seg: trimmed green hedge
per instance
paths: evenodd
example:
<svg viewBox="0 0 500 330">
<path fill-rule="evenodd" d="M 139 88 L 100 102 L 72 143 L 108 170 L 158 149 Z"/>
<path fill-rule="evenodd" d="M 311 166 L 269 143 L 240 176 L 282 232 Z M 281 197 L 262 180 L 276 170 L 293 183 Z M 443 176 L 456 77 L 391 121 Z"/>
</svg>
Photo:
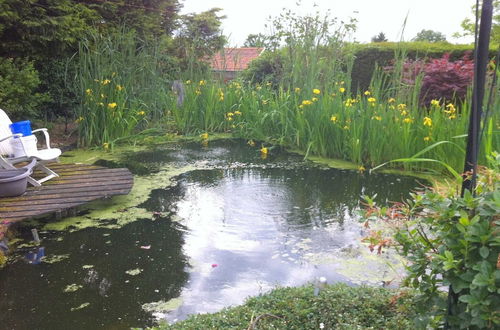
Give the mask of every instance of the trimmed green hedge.
<svg viewBox="0 0 500 330">
<path fill-rule="evenodd" d="M 445 42 L 436 43 L 422 42 L 384 42 L 382 43 L 356 44 L 351 44 L 347 46 L 354 54 L 355 58 L 351 75 L 351 88 L 354 93 L 359 89 L 366 90 L 370 83 L 376 65 L 381 66 L 386 66 L 390 65 L 397 51 L 403 51 L 409 59 L 425 58 L 440 58 L 446 53 L 450 53 L 450 60 L 453 61 L 460 59 L 469 52 L 472 57 L 473 45 L 462 45 L 452 44 Z M 277 85 L 283 76 L 283 72 L 282 59 L 283 55 L 281 51 L 276 52 L 268 52 L 256 60 L 252 62 L 247 70 L 242 73 L 241 78 L 256 83 L 260 83 L 270 81 Z M 491 48 L 489 57 L 494 58 L 496 54 L 496 49 Z M 332 50 L 322 49 L 326 54 L 323 56 L 328 57 Z"/>
<path fill-rule="evenodd" d="M 354 47 L 355 59 L 351 75 L 352 83 L 352 88 L 355 92 L 359 88 L 366 91 L 370 83 L 376 65 L 381 66 L 386 66 L 390 65 L 397 51 L 404 51 L 409 59 L 425 58 L 440 58 L 446 53 L 450 53 L 450 61 L 458 60 L 468 53 L 472 56 L 473 49 L 473 45 L 459 45 L 443 42 L 439 43 L 417 42 L 385 42 L 383 43 L 357 44 L 352 46 Z M 495 57 L 495 50 L 490 50 L 490 57 Z"/>
<path fill-rule="evenodd" d="M 413 306 L 413 296 L 407 292 L 371 287 L 351 287 L 344 284 L 334 284 L 322 290 L 318 296 L 314 296 L 314 289 L 312 285 L 295 288 L 278 288 L 267 294 L 248 299 L 244 305 L 224 309 L 218 313 L 194 315 L 183 321 L 170 325 L 162 325 L 159 329 L 245 329 L 249 328 L 260 329 L 405 329 L 414 329 L 413 319 L 415 310 Z"/>
</svg>

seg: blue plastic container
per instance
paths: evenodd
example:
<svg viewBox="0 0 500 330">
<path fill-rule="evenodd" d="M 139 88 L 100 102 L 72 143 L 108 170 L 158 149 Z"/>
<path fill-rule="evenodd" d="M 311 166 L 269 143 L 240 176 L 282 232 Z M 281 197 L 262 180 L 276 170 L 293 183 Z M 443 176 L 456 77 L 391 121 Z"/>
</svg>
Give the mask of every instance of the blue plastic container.
<svg viewBox="0 0 500 330">
<path fill-rule="evenodd" d="M 24 121 L 16 122 L 15 122 L 11 124 L 10 125 L 11 132 L 14 134 L 23 134 L 23 136 L 28 136 L 32 135 L 31 124 L 29 120 Z"/>
</svg>

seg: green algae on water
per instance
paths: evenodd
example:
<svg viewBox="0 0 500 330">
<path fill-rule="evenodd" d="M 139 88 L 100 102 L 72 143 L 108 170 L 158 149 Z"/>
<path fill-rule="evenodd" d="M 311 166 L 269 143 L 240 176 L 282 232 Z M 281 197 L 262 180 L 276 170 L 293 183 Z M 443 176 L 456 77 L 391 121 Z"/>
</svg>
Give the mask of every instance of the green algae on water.
<svg viewBox="0 0 500 330">
<path fill-rule="evenodd" d="M 68 254 L 63 254 L 59 255 L 49 255 L 42 258 L 42 262 L 49 264 L 53 264 L 64 260 L 69 258 L 71 256 Z"/>
<path fill-rule="evenodd" d="M 162 300 L 157 302 L 146 303 L 142 305 L 142 309 L 147 312 L 152 313 L 166 313 L 174 310 L 181 306 L 183 302 L 182 298 L 178 297 L 167 301 Z"/>
<path fill-rule="evenodd" d="M 132 276 L 136 276 L 143 272 L 143 269 L 137 268 L 136 269 L 132 269 L 125 271 L 125 273 Z"/>
<path fill-rule="evenodd" d="M 71 312 L 75 311 L 80 310 L 89 306 L 91 304 L 87 302 L 86 303 L 82 303 L 80 306 L 76 307 L 70 309 Z"/>
<path fill-rule="evenodd" d="M 68 293 L 70 293 L 75 292 L 83 287 L 82 285 L 74 284 L 69 284 L 71 285 L 67 285 L 63 291 L 63 292 Z"/>
<path fill-rule="evenodd" d="M 128 195 L 116 196 L 109 200 L 99 200 L 88 204 L 89 213 L 83 216 L 70 217 L 57 221 L 48 223 L 44 225 L 43 230 L 63 231 L 68 230 L 71 232 L 94 227 L 112 229 L 118 229 L 129 223 L 133 222 L 139 219 L 152 219 L 153 215 L 145 209 L 136 207 L 148 199 L 152 189 L 165 188 L 172 185 L 172 178 L 195 169 L 192 165 L 179 168 L 167 167 L 163 168 L 160 172 L 152 174 L 148 176 L 134 177 L 134 185 L 131 191 Z"/>
</svg>

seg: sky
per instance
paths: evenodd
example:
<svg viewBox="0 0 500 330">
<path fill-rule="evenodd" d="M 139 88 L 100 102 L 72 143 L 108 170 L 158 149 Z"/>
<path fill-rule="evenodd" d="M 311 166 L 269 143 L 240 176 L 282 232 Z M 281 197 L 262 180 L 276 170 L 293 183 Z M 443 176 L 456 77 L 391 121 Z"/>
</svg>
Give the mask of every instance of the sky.
<svg viewBox="0 0 500 330">
<path fill-rule="evenodd" d="M 408 41 L 415 37 L 417 33 L 423 29 L 438 31 L 444 34 L 449 42 L 458 43 L 466 43 L 473 42 L 472 38 L 463 38 L 457 39 L 452 37 L 453 32 L 462 32 L 460 24 L 465 17 L 472 17 L 471 7 L 475 4 L 476 0 L 316 0 L 312 1 L 304 0 L 299 8 L 296 4 L 297 0 L 183 0 L 183 8 L 180 13 L 199 13 L 215 7 L 222 8 L 221 14 L 226 16 L 222 26 L 224 35 L 229 36 L 229 46 L 242 46 L 246 38 L 250 34 L 262 33 L 269 34 L 269 29 L 265 27 L 269 16 L 277 16 L 281 13 L 283 8 L 289 8 L 296 12 L 304 13 L 325 12 L 329 9 L 332 17 L 337 17 L 341 20 L 348 21 L 350 16 L 357 19 L 357 30 L 353 36 L 353 40 L 361 42 L 370 42 L 371 38 L 383 31 L 389 41 L 401 41 L 401 31 L 405 17 L 408 16 L 403 38 Z"/>
</svg>

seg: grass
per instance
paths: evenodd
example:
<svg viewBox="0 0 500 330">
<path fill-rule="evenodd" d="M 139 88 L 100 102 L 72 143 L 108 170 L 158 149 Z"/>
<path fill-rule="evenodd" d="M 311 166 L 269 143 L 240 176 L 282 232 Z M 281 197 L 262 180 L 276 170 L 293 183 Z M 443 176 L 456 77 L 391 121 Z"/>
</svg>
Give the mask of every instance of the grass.
<svg viewBox="0 0 500 330">
<path fill-rule="evenodd" d="M 311 285 L 294 288 L 278 288 L 269 293 L 255 297 L 250 298 L 241 306 L 226 308 L 219 312 L 212 314 L 191 315 L 187 320 L 170 325 L 161 325 L 157 329 L 314 329 L 319 329 L 322 323 L 325 329 L 409 329 L 414 328 L 413 323 L 414 312 L 412 302 L 412 295 L 404 291 L 399 291 L 381 288 L 363 287 L 350 287 L 344 284 L 336 284 L 326 287 L 318 296 L 314 296 L 314 289 Z"/>
</svg>

